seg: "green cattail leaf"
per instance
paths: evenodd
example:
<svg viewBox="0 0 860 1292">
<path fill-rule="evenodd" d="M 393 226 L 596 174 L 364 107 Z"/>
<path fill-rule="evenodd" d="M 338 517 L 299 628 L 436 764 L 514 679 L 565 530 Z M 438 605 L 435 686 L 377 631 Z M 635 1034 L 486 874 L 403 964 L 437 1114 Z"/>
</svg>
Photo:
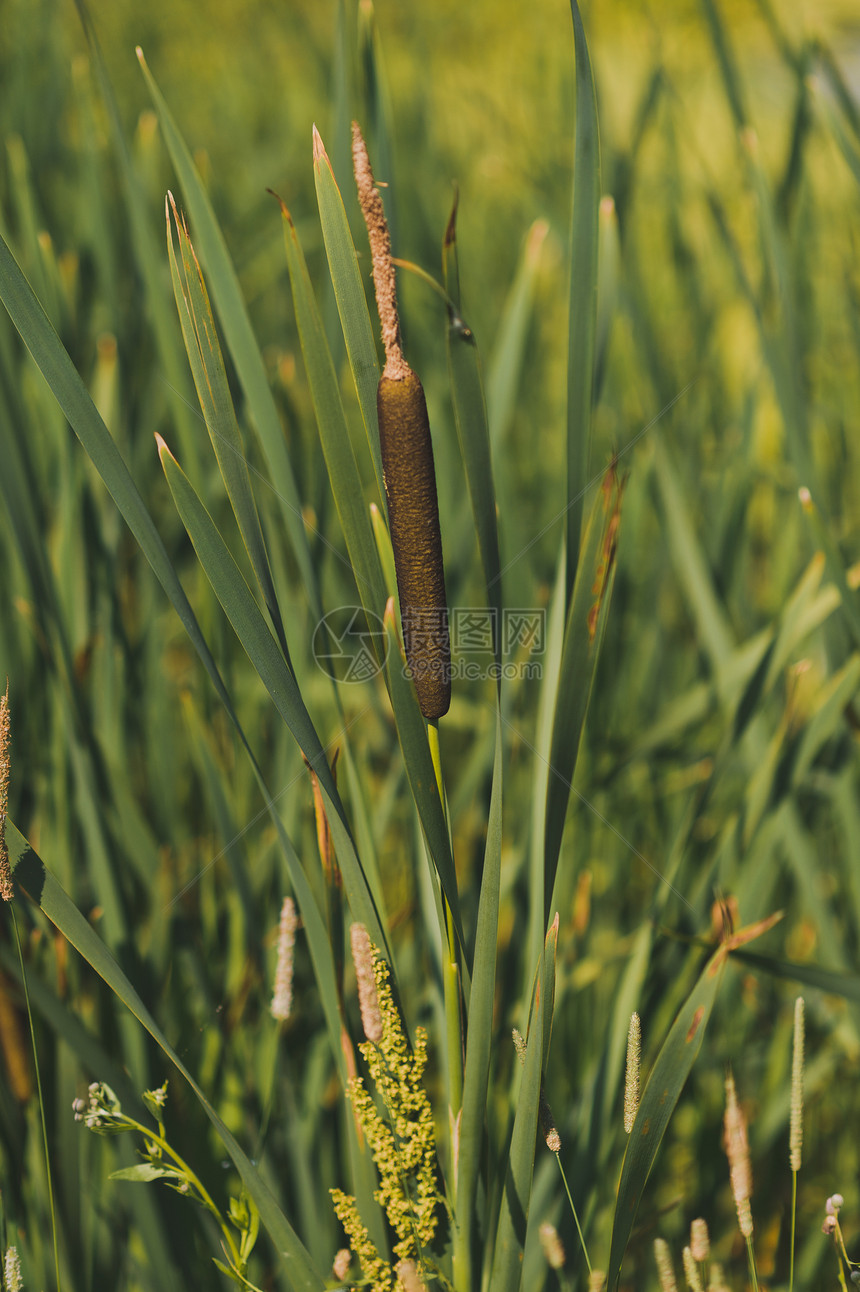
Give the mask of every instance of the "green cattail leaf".
<svg viewBox="0 0 860 1292">
<path fill-rule="evenodd" d="M 545 220 L 537 220 L 531 227 L 524 242 L 514 278 L 502 309 L 497 333 L 487 367 L 486 389 L 487 415 L 492 454 L 496 461 L 510 427 L 518 389 L 521 380 L 527 340 L 532 322 L 536 284 L 549 227 Z"/>
<path fill-rule="evenodd" d="M 210 439 L 242 538 L 277 636 L 288 662 L 289 651 L 270 567 L 266 544 L 253 491 L 243 443 L 237 422 L 208 296 L 203 278 L 187 232 L 174 207 L 173 217 L 181 253 L 181 270 L 176 258 L 169 210 L 167 214 L 167 245 L 175 298 L 191 369 Z"/>
<path fill-rule="evenodd" d="M 656 430 L 652 437 L 655 476 L 662 503 L 669 548 L 696 624 L 700 641 L 709 659 L 719 692 L 723 695 L 725 666 L 733 646 L 731 631 L 724 612 L 717 598 L 707 560 L 697 533 L 686 497 L 661 435 Z"/>
<path fill-rule="evenodd" d="M 271 482 L 279 496 L 285 525 L 314 613 L 322 617 L 317 577 L 312 564 L 301 511 L 301 505 L 280 421 L 260 353 L 242 296 L 237 276 L 209 199 L 189 151 L 145 62 L 142 51 L 138 51 L 138 58 L 152 98 L 193 226 L 202 265 L 207 273 L 224 335 L 271 475 Z"/>
<path fill-rule="evenodd" d="M 361 83 L 361 98 L 366 108 L 359 116 L 370 123 L 369 138 L 370 150 L 376 159 L 376 172 L 387 186 L 384 203 L 393 249 L 398 247 L 397 185 L 395 178 L 392 122 L 394 118 L 374 7 L 373 0 L 362 0 L 358 7 L 357 37 Z"/>
<path fill-rule="evenodd" d="M 598 291 L 595 354 L 595 402 L 599 398 L 605 376 L 612 324 L 618 303 L 620 270 L 620 247 L 618 221 L 614 200 L 611 196 L 603 196 L 599 208 Z"/>
<path fill-rule="evenodd" d="M 595 343 L 597 311 L 598 243 L 598 211 L 601 193 L 599 136 L 595 90 L 589 54 L 577 0 L 571 0 L 574 34 L 576 81 L 574 184 L 571 229 L 571 267 L 569 321 L 567 439 L 568 468 L 566 526 L 568 600 L 571 596 L 578 561 L 585 492 L 589 482 Z"/>
<path fill-rule="evenodd" d="M 466 1053 L 460 1126 L 454 1238 L 454 1282 L 456 1287 L 473 1287 L 471 1245 L 474 1223 L 476 1186 L 481 1162 L 484 1128 L 486 1119 L 495 996 L 502 837 L 502 714 L 497 706 L 493 775 L 477 919 L 466 1038 Z"/>
<path fill-rule="evenodd" d="M 151 321 L 161 370 L 164 375 L 164 392 L 177 430 L 179 446 L 195 478 L 201 456 L 198 445 L 200 440 L 188 379 L 187 367 L 182 361 L 176 322 L 164 289 L 162 251 L 152 232 L 143 186 L 130 154 L 118 105 L 85 0 L 75 0 L 106 109 L 111 138 L 123 184 L 123 194 L 133 249 L 145 290 L 147 313 Z M 92 199 L 88 184 L 87 203 Z"/>
<path fill-rule="evenodd" d="M 330 275 L 351 369 L 356 388 L 381 500 L 385 495 L 377 416 L 377 391 L 379 371 L 374 334 L 356 253 L 343 202 L 330 162 L 318 133 L 314 129 L 314 172 L 319 211 Z"/>
<path fill-rule="evenodd" d="M 546 931 L 544 889 L 547 792 L 552 771 L 550 763 L 554 714 L 556 705 L 564 643 L 566 583 L 565 576 L 565 545 L 563 541 L 560 546 L 555 584 L 547 613 L 547 643 L 544 655 L 537 717 L 531 798 L 531 816 L 529 850 L 529 917 L 528 954 L 524 959 L 524 972 L 538 961 Z M 530 981 L 526 978 L 521 985 L 524 995 L 530 990 Z"/>
<path fill-rule="evenodd" d="M 200 630 L 193 612 L 148 511 L 81 378 L 4 241 L 0 237 L 0 296 L 12 320 L 61 409 L 93 463 L 183 623 L 231 719 L 242 733 L 232 703 Z"/>
<path fill-rule="evenodd" d="M 330 482 L 360 599 L 373 624 L 382 616 L 387 598 L 381 569 L 366 504 L 362 494 L 361 477 L 349 435 L 337 380 L 304 258 L 289 212 L 282 207 L 287 260 L 295 312 L 306 370 Z M 371 635 L 376 649 L 376 634 Z"/>
<path fill-rule="evenodd" d="M 828 572 L 839 592 L 844 621 L 852 637 L 855 647 L 860 647 L 860 598 L 856 589 L 849 586 L 846 574 L 845 564 L 828 526 L 808 488 L 803 488 L 800 492 L 801 505 L 815 542 L 823 553 Z"/>
<path fill-rule="evenodd" d="M 404 648 L 396 627 L 393 604 L 390 599 L 384 616 L 387 644 L 387 680 L 407 777 L 430 855 L 436 868 L 443 891 L 450 907 L 460 945 L 465 947 L 456 874 L 446 825 L 428 741 L 426 724 L 418 703 L 418 697 L 409 672 Z"/>
<path fill-rule="evenodd" d="M 496 661 L 501 662 L 500 626 L 501 622 L 502 590 L 495 493 L 487 416 L 477 345 L 473 333 L 460 314 L 456 237 L 456 201 L 446 231 L 443 249 L 444 281 L 453 305 L 449 306 L 446 336 L 446 346 L 455 420 L 478 541 L 488 605 L 499 627 L 495 634 Z"/>
<path fill-rule="evenodd" d="M 366 926 L 370 938 L 391 963 L 389 948 L 370 889 L 355 850 L 345 812 L 330 769 L 328 760 L 296 683 L 244 579 L 217 528 L 179 465 L 162 442 L 160 453 L 163 468 L 177 508 L 204 570 L 243 647 L 282 717 L 317 775 L 346 891 L 354 917 Z"/>
<path fill-rule="evenodd" d="M 517 1292 L 521 1285 L 523 1254 L 527 1228 L 533 1176 L 540 1103 L 544 1041 L 543 1031 L 544 1013 L 543 1008 L 536 1008 L 533 996 L 524 1067 L 516 1100 L 516 1108 L 493 1256 L 492 1273 L 489 1285 L 495 1292 Z M 538 982 L 545 973 L 544 959 L 542 954 L 538 974 Z"/>
<path fill-rule="evenodd" d="M 605 475 L 586 527 L 565 630 L 564 645 L 552 729 L 546 802 L 544 857 L 544 915 L 548 917 L 560 852 L 565 818 L 614 582 L 616 548 L 623 487 L 612 465 Z"/>
<path fill-rule="evenodd" d="M 702 1044 L 705 1029 L 710 1018 L 726 958 L 726 948 L 722 945 L 710 959 L 679 1013 L 662 1047 L 642 1093 L 636 1117 L 628 1139 L 617 1195 L 608 1266 L 607 1288 L 613 1292 L 620 1275 L 621 1265 L 642 1195 L 670 1119 Z"/>
<path fill-rule="evenodd" d="M 831 995 L 860 1003 L 860 975 L 848 972 L 842 973 L 826 969 L 810 963 L 796 963 L 768 957 L 741 949 L 733 953 L 739 961 L 779 979 L 800 983 Z"/>
<path fill-rule="evenodd" d="M 749 116 L 744 102 L 743 87 L 735 55 L 724 22 L 717 6 L 717 0 L 701 0 L 704 14 L 715 50 L 729 105 L 736 129 L 741 131 L 749 122 Z"/>
<path fill-rule="evenodd" d="M 170 1045 L 134 988 L 93 928 L 71 901 L 52 874 L 11 821 L 6 819 L 5 834 L 14 878 L 63 935 L 100 976 L 152 1037 L 190 1085 L 241 1177 L 245 1187 L 259 1209 L 261 1219 L 285 1265 L 284 1275 L 295 1292 L 322 1292 L 326 1281 L 315 1267 L 308 1252 L 281 1211 L 262 1177 L 209 1102 L 204 1093 Z"/>
</svg>

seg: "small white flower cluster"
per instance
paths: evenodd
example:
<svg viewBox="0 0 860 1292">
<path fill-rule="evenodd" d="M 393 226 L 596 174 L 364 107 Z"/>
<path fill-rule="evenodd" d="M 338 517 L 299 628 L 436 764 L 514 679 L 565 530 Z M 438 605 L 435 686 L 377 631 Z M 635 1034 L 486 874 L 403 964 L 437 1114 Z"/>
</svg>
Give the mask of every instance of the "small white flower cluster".
<svg viewBox="0 0 860 1292">
<path fill-rule="evenodd" d="M 838 1213 L 840 1209 L 844 1204 L 844 1197 L 837 1193 L 827 1198 L 825 1206 L 825 1219 L 822 1225 L 822 1232 L 826 1235 L 832 1235 L 836 1230 Z"/>
<path fill-rule="evenodd" d="M 104 1082 L 92 1082 L 88 1089 L 88 1101 L 77 1097 L 73 1102 L 72 1107 L 76 1121 L 83 1121 L 89 1130 L 107 1132 L 123 1129 L 121 1124 L 122 1116 L 120 1103 L 112 1089 Z"/>
<path fill-rule="evenodd" d="M 5 1252 L 4 1265 L 4 1285 L 8 1292 L 22 1292 L 24 1286 L 19 1255 L 15 1246 L 9 1246 Z"/>
</svg>

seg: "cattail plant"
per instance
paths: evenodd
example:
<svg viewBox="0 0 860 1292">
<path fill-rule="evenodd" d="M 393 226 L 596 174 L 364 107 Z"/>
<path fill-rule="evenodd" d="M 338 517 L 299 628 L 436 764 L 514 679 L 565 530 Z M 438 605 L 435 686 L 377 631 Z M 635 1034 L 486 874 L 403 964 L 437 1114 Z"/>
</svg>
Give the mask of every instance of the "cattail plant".
<svg viewBox="0 0 860 1292">
<path fill-rule="evenodd" d="M 357 123 L 353 123 L 353 163 L 360 204 L 367 228 L 373 264 L 373 276 L 386 361 L 377 389 L 377 411 L 390 529 L 407 658 L 424 718 L 435 721 L 449 710 L 451 695 L 450 656 L 446 598 L 433 451 L 425 397 L 421 382 L 403 356 L 390 237 L 381 199 L 376 187 L 364 139 Z"/>
</svg>

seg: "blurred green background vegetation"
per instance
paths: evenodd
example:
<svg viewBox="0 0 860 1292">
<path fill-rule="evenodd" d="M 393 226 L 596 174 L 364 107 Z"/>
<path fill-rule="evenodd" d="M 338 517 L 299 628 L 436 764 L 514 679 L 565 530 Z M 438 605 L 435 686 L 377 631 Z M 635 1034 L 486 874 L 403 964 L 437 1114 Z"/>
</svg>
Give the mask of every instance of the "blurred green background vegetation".
<svg viewBox="0 0 860 1292">
<path fill-rule="evenodd" d="M 583 12 L 597 78 L 605 192 L 616 200 L 619 270 L 591 450 L 595 474 L 618 452 L 628 479 L 615 591 L 565 845 L 556 1026 L 549 1091 L 595 1248 L 606 1240 L 623 1142 L 599 1089 L 604 1038 L 647 924 L 655 930 L 629 1003 L 644 1016 L 646 1069 L 691 982 L 686 940 L 708 936 L 716 896 L 734 897 L 744 924 L 784 909 L 768 954 L 838 974 L 852 1003 L 802 983 L 809 1011 L 808 1148 L 799 1212 L 802 1288 L 834 1277 L 819 1227 L 824 1198 L 839 1187 L 860 1216 L 856 1171 L 860 881 L 855 631 L 848 592 L 825 594 L 860 557 L 858 182 L 827 113 L 835 113 L 857 149 L 860 24 L 854 4 L 723 4 L 592 4 Z M 342 1107 L 307 963 L 299 956 L 296 1018 L 280 1063 L 266 1011 L 283 872 L 251 773 L 173 613 L 3 317 L 1 453 L 20 452 L 33 512 L 25 523 L 6 495 L 0 526 L 0 672 L 10 675 L 15 747 L 10 809 L 85 912 L 104 916 L 98 862 L 115 874 L 122 917 L 103 934 L 234 1131 L 252 1145 L 269 1111 L 268 1170 L 313 1255 L 326 1267 L 340 1242 L 325 1190 L 342 1179 Z M 396 253 L 435 274 L 456 181 L 464 310 L 482 351 L 492 407 L 508 604 L 546 605 L 555 568 L 562 512 L 573 96 L 569 7 L 563 3 L 377 4 L 375 70 L 382 78 L 388 169 Z M 157 520 L 273 786 L 285 785 L 281 811 L 311 870 L 315 828 L 301 763 L 198 570 L 163 483 L 152 432 L 178 447 L 177 414 L 135 254 L 110 127 L 72 0 L 4 0 L 0 39 L 0 225 L 59 331 Z M 338 115 L 337 3 L 95 3 L 90 7 L 138 175 L 145 218 L 161 248 L 164 192 L 175 183 L 133 50 L 139 43 L 203 174 L 240 278 L 279 404 L 307 517 L 339 547 L 296 336 L 274 188 L 290 206 L 334 337 L 311 165 L 311 126 L 316 121 L 335 165 L 360 250 L 364 245 Z M 162 1067 L 85 969 L 29 915 L 26 946 L 37 1010 L 69 1288 L 171 1288 L 208 1276 L 207 1235 L 160 1195 L 107 1182 L 112 1146 L 84 1141 L 69 1112 L 88 1070 L 74 1016 L 136 1088 L 162 1080 Z M 729 973 L 715 1022 L 650 1183 L 624 1286 L 650 1286 L 655 1233 L 680 1245 L 690 1218 L 704 1213 L 739 1288 L 745 1279 L 719 1137 L 723 1075 L 730 1062 L 749 1112 L 763 1277 L 786 1287 L 787 1087 L 793 983 L 751 969 Z M 389 718 L 380 700 L 347 695 L 398 952 L 407 1017 L 441 1026 L 433 954 L 419 934 L 414 824 Z M 0 1083 L 0 1189 L 33 1286 L 51 1286 L 44 1172 L 9 938 L 3 933 L 4 992 L 16 1005 L 0 1024 L 9 1080 Z M 468 605 L 479 585 L 448 392 L 442 310 L 425 286 L 404 272 L 400 286 L 408 356 L 425 381 L 435 440 L 451 602 Z M 517 944 L 524 899 L 537 687 L 522 686 L 510 695 L 498 1034 L 522 1023 L 524 970 Z M 480 863 L 494 736 L 481 686 L 461 688 L 442 731 L 458 856 L 466 890 Z M 289 603 L 297 671 L 332 740 L 339 726 L 309 655 L 314 622 L 297 589 L 291 554 L 279 545 L 272 559 Z M 178 1080 L 170 1092 L 184 1153 L 219 1180 L 222 1154 Z M 353 6 L 345 6 L 352 112 L 368 103 Z M 552 1171 L 538 1171 L 533 1216 L 555 1218 L 575 1251 Z M 312 546 L 331 604 L 351 590 L 322 542 Z M 203 453 L 184 465 L 222 520 L 227 513 Z M 523 327 L 512 391 L 504 392 L 506 326 Z M 38 573 L 22 536 L 30 523 L 44 540 L 50 574 Z M 797 486 L 811 487 L 821 527 L 806 522 Z M 534 220 L 548 228 L 531 262 L 522 251 Z M 557 1286 L 533 1261 L 523 1286 Z M 671 873 L 684 902 L 661 890 L 655 873 Z M 261 488 L 260 507 L 277 533 L 277 510 Z M 188 376 L 179 395 L 197 416 Z M 173 309 L 165 255 L 163 300 Z"/>
</svg>

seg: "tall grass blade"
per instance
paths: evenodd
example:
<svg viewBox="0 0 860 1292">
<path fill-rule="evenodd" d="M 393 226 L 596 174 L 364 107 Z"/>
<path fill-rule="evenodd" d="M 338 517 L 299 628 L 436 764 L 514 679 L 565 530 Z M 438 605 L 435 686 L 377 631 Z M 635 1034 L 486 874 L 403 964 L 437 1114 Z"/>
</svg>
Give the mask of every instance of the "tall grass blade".
<svg viewBox="0 0 860 1292">
<path fill-rule="evenodd" d="M 179 465 L 162 442 L 160 449 L 162 465 L 177 508 L 205 572 L 242 645 L 280 714 L 316 773 L 325 802 L 328 820 L 351 908 L 356 919 L 365 925 L 374 944 L 389 958 L 390 952 L 374 901 L 355 850 L 345 812 L 324 751 L 296 682 L 234 560 L 212 520 Z"/>
<path fill-rule="evenodd" d="M 497 711 L 496 734 L 492 786 L 477 919 L 466 1042 L 465 1068 L 459 1134 L 459 1153 L 456 1195 L 454 1245 L 454 1287 L 467 1292 L 472 1288 L 472 1252 L 475 1229 L 475 1199 L 487 1107 L 495 995 L 502 837 L 502 715 Z"/>
<path fill-rule="evenodd" d="M 360 600 L 374 629 L 382 616 L 387 600 L 385 586 L 368 510 L 362 494 L 361 477 L 349 435 L 337 380 L 303 254 L 289 212 L 282 206 L 286 252 L 295 313 L 300 335 L 302 350 L 328 473 Z M 371 638 L 377 650 L 377 633 L 371 633 Z"/>
<path fill-rule="evenodd" d="M 726 956 L 725 947 L 720 947 L 709 960 L 678 1015 L 662 1047 L 642 1093 L 636 1117 L 628 1139 L 616 1201 L 610 1250 L 607 1287 L 613 1292 L 619 1279 L 622 1262 L 642 1195 L 668 1124 L 700 1049 L 716 997 Z"/>
<path fill-rule="evenodd" d="M 320 218 L 331 280 L 376 477 L 379 501 L 385 498 L 376 401 L 379 371 L 375 339 L 356 252 L 341 194 L 330 162 L 318 132 L 314 128 L 314 174 Z"/>
<path fill-rule="evenodd" d="M 594 503 L 585 532 L 565 630 L 564 645 L 553 719 L 546 801 L 544 853 L 544 918 L 548 920 L 559 859 L 567 807 L 605 628 L 615 571 L 616 548 L 623 487 L 613 465 L 604 476 L 600 492 Z"/>
<path fill-rule="evenodd" d="M 474 519 L 489 606 L 496 620 L 495 646 L 497 663 L 501 658 L 501 621 L 502 591 L 495 494 L 487 417 L 477 346 L 473 333 L 460 314 L 458 261 L 456 238 L 456 199 L 444 238 L 443 253 L 444 282 L 450 298 L 446 335 L 446 346 L 455 420 Z"/>
<path fill-rule="evenodd" d="M 312 564 L 302 516 L 301 505 L 279 417 L 234 268 L 209 199 L 191 156 L 140 50 L 138 57 L 189 212 L 202 265 L 207 274 L 225 338 L 269 468 L 272 483 L 279 496 L 284 521 L 313 611 L 319 619 L 322 615 L 317 576 Z"/>
<path fill-rule="evenodd" d="M 569 320 L 567 442 L 567 509 L 566 516 L 568 601 L 572 595 L 578 560 L 585 491 L 589 481 L 597 300 L 598 252 L 598 211 L 601 193 L 600 150 L 595 89 L 589 53 L 577 0 L 571 0 L 575 53 L 575 131 L 573 200 L 571 226 L 571 267 Z"/>
<path fill-rule="evenodd" d="M 284 654 L 289 663 L 289 650 L 271 572 L 266 544 L 252 487 L 242 439 L 236 419 L 225 368 L 205 285 L 196 256 L 184 225 L 174 206 L 173 217 L 180 249 L 181 271 L 176 256 L 169 212 L 166 205 L 168 254 L 175 297 L 187 353 L 203 414 L 222 477 L 248 556 Z"/>
</svg>

